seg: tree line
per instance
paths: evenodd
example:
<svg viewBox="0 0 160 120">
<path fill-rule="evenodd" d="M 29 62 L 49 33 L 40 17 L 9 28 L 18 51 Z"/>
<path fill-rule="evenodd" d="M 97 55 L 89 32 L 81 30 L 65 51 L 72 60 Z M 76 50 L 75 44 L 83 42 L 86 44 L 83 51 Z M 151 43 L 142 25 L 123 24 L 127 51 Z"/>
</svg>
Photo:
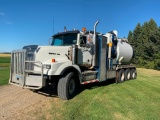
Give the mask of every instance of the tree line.
<svg viewBox="0 0 160 120">
<path fill-rule="evenodd" d="M 142 24 L 138 23 L 133 31 L 129 31 L 128 35 L 128 39 L 129 43 L 133 46 L 134 52 L 134 56 L 135 56 L 133 60 L 131 61 L 135 64 L 140 67 L 142 67 L 154 69 L 159 69 L 160 67 L 160 26 L 158 26 L 154 19 L 151 18 L 149 21 L 145 22 Z"/>
</svg>

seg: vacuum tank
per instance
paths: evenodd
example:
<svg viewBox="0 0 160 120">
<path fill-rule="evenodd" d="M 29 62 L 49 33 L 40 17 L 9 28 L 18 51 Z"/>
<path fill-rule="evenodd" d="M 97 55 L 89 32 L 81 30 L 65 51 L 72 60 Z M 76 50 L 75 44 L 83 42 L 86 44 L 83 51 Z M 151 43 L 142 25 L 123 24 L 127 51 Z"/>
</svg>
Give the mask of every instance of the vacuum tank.
<svg viewBox="0 0 160 120">
<path fill-rule="evenodd" d="M 128 42 L 119 41 L 117 43 L 117 55 L 116 60 L 123 63 L 129 62 L 133 56 L 133 48 L 131 47 L 132 46 L 127 43 Z"/>
</svg>

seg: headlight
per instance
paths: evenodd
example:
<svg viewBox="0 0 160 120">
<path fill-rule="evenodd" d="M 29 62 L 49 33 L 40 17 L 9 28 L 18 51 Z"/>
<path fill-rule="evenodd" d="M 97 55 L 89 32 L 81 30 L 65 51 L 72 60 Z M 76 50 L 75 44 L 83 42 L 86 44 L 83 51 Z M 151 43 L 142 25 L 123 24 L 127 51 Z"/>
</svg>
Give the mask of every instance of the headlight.
<svg viewBox="0 0 160 120">
<path fill-rule="evenodd" d="M 44 65 L 44 68 L 49 69 L 51 69 L 51 65 Z"/>
</svg>

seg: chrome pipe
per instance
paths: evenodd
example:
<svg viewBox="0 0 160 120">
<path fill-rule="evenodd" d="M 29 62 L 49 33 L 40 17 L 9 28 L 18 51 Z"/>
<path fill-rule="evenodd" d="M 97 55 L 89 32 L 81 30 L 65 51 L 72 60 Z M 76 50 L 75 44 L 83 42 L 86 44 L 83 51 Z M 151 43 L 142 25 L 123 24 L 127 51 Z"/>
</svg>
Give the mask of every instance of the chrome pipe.
<svg viewBox="0 0 160 120">
<path fill-rule="evenodd" d="M 93 58 L 93 62 L 92 67 L 96 66 L 96 45 L 97 47 L 96 42 L 96 26 L 98 25 L 99 21 L 98 19 L 94 25 L 94 30 L 93 41 L 94 49 Z"/>
</svg>

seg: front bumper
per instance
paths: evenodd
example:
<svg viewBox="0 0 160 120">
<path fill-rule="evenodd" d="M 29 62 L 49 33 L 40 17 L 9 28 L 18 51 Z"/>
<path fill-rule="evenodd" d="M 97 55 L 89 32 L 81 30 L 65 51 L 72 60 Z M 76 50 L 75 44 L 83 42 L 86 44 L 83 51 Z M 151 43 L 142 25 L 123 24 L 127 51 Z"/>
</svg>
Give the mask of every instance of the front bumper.
<svg viewBox="0 0 160 120">
<path fill-rule="evenodd" d="M 10 74 L 10 78 L 9 82 L 10 84 L 14 84 L 20 86 L 24 88 L 35 89 L 39 89 L 45 86 L 46 84 L 46 80 L 43 73 L 44 71 L 42 63 L 38 61 L 30 60 L 26 60 L 28 59 L 28 55 L 25 49 L 21 49 L 23 50 L 16 50 L 12 51 L 11 58 L 11 63 Z M 34 66 L 35 64 L 39 66 L 40 67 L 40 71 L 34 71 Z M 31 54 L 30 52 L 29 54 Z"/>
</svg>

